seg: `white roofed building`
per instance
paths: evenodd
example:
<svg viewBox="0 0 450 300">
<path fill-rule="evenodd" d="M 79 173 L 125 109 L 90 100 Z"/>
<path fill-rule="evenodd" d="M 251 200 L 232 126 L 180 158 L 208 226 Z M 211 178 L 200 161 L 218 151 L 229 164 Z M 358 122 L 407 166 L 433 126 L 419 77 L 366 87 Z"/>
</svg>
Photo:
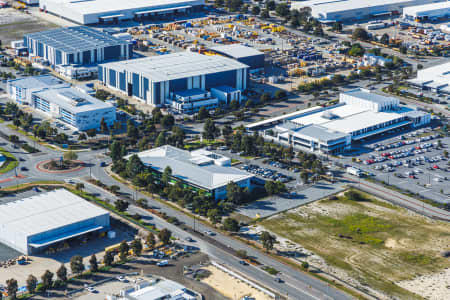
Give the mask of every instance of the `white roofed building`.
<svg viewBox="0 0 450 300">
<path fill-rule="evenodd" d="M 389 15 L 393 14 L 397 15 L 402 13 L 403 9 L 406 7 L 432 3 L 443 2 L 446 0 L 337 0 L 333 1 L 327 0 L 310 0 L 308 1 L 296 1 L 291 3 L 291 9 L 296 9 L 298 10 L 307 7 L 311 9 L 311 16 L 321 21 L 326 22 L 358 20 L 373 17 L 378 17 L 384 15 Z"/>
<path fill-rule="evenodd" d="M 168 166 L 172 169 L 172 176 L 174 180 L 180 180 L 194 188 L 203 190 L 215 199 L 222 199 L 226 197 L 226 187 L 228 183 L 233 182 L 237 184 L 241 187 L 251 189 L 251 180 L 254 176 L 251 173 L 232 167 L 230 158 L 202 149 L 196 150 L 191 152 L 171 146 L 164 146 L 144 151 L 137 154 L 145 166 L 150 168 L 159 174 L 163 173 L 165 168 Z M 131 157 L 127 155 L 126 159 Z"/>
<path fill-rule="evenodd" d="M 72 238 L 96 231 L 104 231 L 108 229 L 110 224 L 110 218 L 109 213 L 105 210 L 64 189 L 60 189 L 49 192 L 40 194 L 27 198 L 0 204 L 0 242 L 22 253 L 27 254 L 39 253 L 48 247 Z"/>
<path fill-rule="evenodd" d="M 402 106 L 397 98 L 384 96 L 372 93 L 368 90 L 358 88 L 341 94 L 339 104 L 329 107 L 316 107 L 261 121 L 246 126 L 248 131 L 262 131 L 265 138 L 298 148 L 302 148 L 323 153 L 334 154 L 350 149 L 353 142 L 360 141 L 393 130 L 421 126 L 430 123 L 430 114 Z"/>
<path fill-rule="evenodd" d="M 58 16 L 60 16 L 76 23 L 85 25 L 90 24 L 116 23 L 120 21 L 129 20 L 141 21 L 142 20 L 159 20 L 161 16 L 170 15 L 179 15 L 197 11 L 201 9 L 205 3 L 204 0 L 106 0 L 90 0 L 86 1 L 60 0 L 40 0 L 39 6 L 43 10 Z"/>
<path fill-rule="evenodd" d="M 450 59 L 448 61 L 426 69 L 418 70 L 417 77 L 407 81 L 412 85 L 426 90 L 430 90 L 434 92 L 440 92 L 450 94 Z"/>
</svg>

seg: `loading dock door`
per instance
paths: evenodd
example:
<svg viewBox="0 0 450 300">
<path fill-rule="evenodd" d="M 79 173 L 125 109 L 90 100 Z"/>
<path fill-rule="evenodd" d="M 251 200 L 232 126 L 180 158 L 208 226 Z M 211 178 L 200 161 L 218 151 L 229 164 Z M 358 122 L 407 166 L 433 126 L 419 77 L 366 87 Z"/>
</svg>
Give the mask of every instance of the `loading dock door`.
<svg viewBox="0 0 450 300">
<path fill-rule="evenodd" d="M 133 87 L 132 83 L 128 83 L 127 89 L 127 93 L 129 97 L 130 96 L 131 97 L 132 95 Z"/>
</svg>

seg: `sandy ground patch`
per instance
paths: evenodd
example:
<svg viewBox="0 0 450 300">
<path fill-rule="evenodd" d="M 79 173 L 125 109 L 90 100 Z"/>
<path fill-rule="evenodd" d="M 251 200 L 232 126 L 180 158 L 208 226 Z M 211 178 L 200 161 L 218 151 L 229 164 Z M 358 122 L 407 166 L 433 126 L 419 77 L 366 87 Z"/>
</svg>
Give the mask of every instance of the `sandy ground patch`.
<svg viewBox="0 0 450 300">
<path fill-rule="evenodd" d="M 427 299 L 434 300 L 450 299 L 450 267 L 441 272 L 417 277 L 412 280 L 405 281 L 401 281 L 397 283 L 400 286 L 422 296 Z"/>
<path fill-rule="evenodd" d="M 257 300 L 266 300 L 273 299 L 261 292 L 251 287 L 247 284 L 238 280 L 226 273 L 220 270 L 212 265 L 210 265 L 205 268 L 211 272 L 211 275 L 201 281 L 212 287 L 225 296 L 231 299 L 240 299 L 245 296 L 249 296 L 253 297 Z"/>
</svg>

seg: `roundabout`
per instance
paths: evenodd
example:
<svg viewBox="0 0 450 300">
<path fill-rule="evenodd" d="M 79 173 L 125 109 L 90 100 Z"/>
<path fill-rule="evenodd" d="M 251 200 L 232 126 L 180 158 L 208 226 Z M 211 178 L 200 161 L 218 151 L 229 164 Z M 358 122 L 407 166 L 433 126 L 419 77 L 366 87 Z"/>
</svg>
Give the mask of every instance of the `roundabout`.
<svg viewBox="0 0 450 300">
<path fill-rule="evenodd" d="M 36 165 L 36 169 L 41 172 L 55 174 L 64 174 L 68 173 L 75 172 L 82 170 L 85 166 L 84 162 L 79 160 L 64 161 L 52 160 L 45 160 L 40 162 Z"/>
</svg>

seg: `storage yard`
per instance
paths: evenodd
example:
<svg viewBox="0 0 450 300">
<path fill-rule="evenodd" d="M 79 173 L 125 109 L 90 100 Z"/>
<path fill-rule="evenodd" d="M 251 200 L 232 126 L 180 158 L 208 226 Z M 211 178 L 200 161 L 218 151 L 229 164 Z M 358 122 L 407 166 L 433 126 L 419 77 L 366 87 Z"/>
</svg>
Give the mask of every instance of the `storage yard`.
<svg viewBox="0 0 450 300">
<path fill-rule="evenodd" d="M 337 198 L 333 197 L 309 204 L 263 220 L 260 224 L 280 237 L 282 242 L 279 248 L 290 244 L 284 238 L 305 248 L 298 253 L 301 260 L 306 259 L 311 265 L 319 267 L 346 281 L 379 295 L 375 290 L 381 291 L 385 295 L 407 299 L 420 299 L 413 292 L 419 295 L 429 295 L 429 291 L 416 289 L 406 282 L 415 278 L 422 278 L 424 286 L 435 289 L 431 299 L 441 299 L 448 287 L 448 278 L 438 282 L 432 280 L 433 276 L 437 276 L 450 267 L 450 261 L 442 256 L 442 251 L 447 250 L 450 228 L 448 224 L 430 220 L 366 194 L 358 194 L 361 198 L 355 198 L 347 193 L 341 193 Z"/>
</svg>

